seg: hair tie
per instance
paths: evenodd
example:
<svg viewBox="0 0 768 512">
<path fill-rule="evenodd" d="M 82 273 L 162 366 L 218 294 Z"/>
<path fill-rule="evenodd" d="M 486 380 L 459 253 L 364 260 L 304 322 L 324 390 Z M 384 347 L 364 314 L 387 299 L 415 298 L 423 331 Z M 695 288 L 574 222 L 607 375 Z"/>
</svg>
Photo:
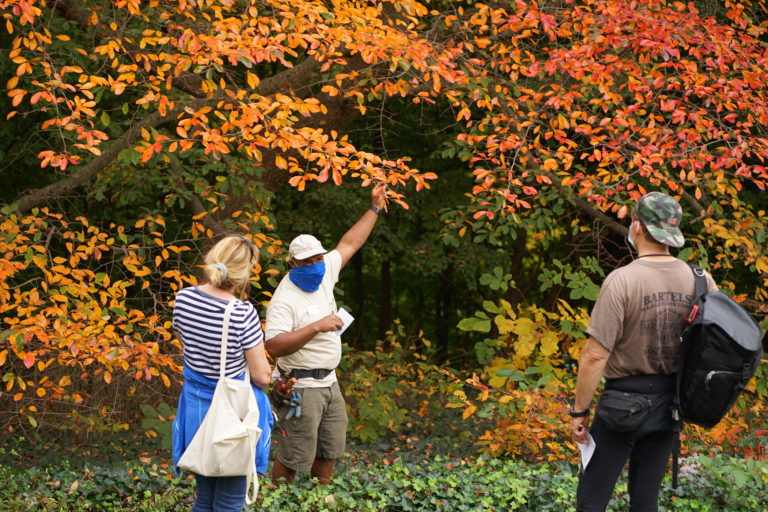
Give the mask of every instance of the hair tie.
<svg viewBox="0 0 768 512">
<path fill-rule="evenodd" d="M 226 280 L 228 273 L 227 267 L 224 264 L 220 263 L 213 263 L 212 266 L 219 269 L 221 272 L 223 276 L 222 275 L 222 280 Z"/>
</svg>

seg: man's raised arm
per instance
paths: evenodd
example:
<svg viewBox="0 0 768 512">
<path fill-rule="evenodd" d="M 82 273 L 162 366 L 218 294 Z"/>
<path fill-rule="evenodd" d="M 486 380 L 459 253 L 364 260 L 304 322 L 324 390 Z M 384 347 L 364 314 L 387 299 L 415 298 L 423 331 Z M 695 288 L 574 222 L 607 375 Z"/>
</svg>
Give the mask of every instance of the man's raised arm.
<svg viewBox="0 0 768 512">
<path fill-rule="evenodd" d="M 377 221 L 379 215 L 383 210 L 385 202 L 386 190 L 386 184 L 378 184 L 373 189 L 371 193 L 371 207 L 363 215 L 342 237 L 337 245 L 336 250 L 340 253 L 342 268 L 348 262 L 357 251 L 361 248 L 368 238 Z"/>
</svg>

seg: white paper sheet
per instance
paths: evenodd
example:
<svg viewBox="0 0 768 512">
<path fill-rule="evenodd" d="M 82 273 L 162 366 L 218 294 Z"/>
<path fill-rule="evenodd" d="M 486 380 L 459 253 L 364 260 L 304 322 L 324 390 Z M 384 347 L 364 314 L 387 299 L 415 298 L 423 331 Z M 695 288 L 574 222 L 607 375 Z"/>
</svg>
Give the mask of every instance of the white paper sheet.
<svg viewBox="0 0 768 512">
<path fill-rule="evenodd" d="M 587 433 L 587 437 L 588 441 L 586 444 L 578 443 L 577 444 L 581 452 L 582 470 L 586 469 L 586 468 L 592 457 L 594 453 L 596 446 L 595 442 L 591 434 Z"/>
<path fill-rule="evenodd" d="M 343 323 L 342 328 L 334 332 L 339 336 L 349 327 L 354 320 L 354 317 L 348 312 L 342 308 L 337 311 L 337 316 L 339 316 Z"/>
</svg>

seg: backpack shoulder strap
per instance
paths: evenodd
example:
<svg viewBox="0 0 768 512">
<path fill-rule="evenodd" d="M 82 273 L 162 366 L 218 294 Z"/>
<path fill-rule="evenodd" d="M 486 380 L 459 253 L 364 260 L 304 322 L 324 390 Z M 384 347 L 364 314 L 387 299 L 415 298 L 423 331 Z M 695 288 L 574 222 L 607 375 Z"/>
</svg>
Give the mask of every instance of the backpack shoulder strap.
<svg viewBox="0 0 768 512">
<path fill-rule="evenodd" d="M 694 275 L 695 281 L 695 300 L 699 298 L 704 295 L 707 291 L 707 283 L 705 275 L 705 271 L 697 265 L 690 263 L 688 264 L 691 269 Z"/>
</svg>

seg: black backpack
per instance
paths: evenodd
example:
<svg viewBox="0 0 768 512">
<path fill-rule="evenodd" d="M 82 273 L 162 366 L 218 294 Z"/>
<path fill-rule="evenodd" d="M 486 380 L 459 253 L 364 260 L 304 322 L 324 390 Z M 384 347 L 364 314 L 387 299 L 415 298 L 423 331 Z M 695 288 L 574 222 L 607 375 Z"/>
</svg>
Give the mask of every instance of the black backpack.
<svg viewBox="0 0 768 512">
<path fill-rule="evenodd" d="M 746 311 L 726 294 L 719 291 L 707 293 L 707 284 L 704 272 L 699 266 L 691 265 L 695 278 L 695 298 L 682 337 L 678 362 L 677 385 L 677 408 L 680 421 L 696 424 L 708 428 L 715 426 L 731 408 L 758 366 L 762 352 L 762 333 L 760 327 Z"/>
<path fill-rule="evenodd" d="M 675 417 L 677 434 L 673 451 L 672 485 L 676 488 L 678 481 L 680 441 L 679 433 L 684 422 L 696 424 L 706 428 L 712 428 L 726 415 L 756 370 L 762 354 L 762 333 L 760 327 L 744 309 L 727 295 L 719 291 L 708 293 L 705 273 L 700 267 L 690 264 L 695 277 L 695 297 L 682 336 L 678 359 Z"/>
</svg>

